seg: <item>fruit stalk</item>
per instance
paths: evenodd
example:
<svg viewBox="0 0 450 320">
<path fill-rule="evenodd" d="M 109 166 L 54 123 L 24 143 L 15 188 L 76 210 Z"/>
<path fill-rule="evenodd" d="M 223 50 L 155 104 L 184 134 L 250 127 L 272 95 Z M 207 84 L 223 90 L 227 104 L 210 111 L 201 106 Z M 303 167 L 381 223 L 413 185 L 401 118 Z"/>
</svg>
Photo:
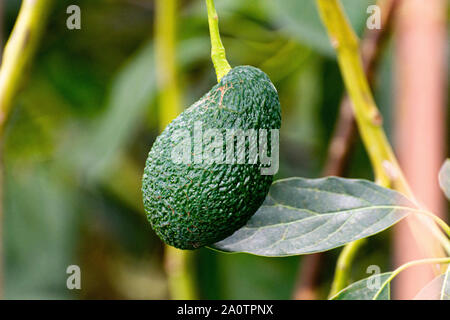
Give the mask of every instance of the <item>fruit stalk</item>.
<svg viewBox="0 0 450 320">
<path fill-rule="evenodd" d="M 211 45 L 211 56 L 216 72 L 218 82 L 232 69 L 226 58 L 225 49 L 223 45 L 220 37 L 218 21 L 218 17 L 213 0 L 206 0 L 207 9 L 208 15 L 208 21 L 210 33 Z"/>
<path fill-rule="evenodd" d="M 2 63 L 0 69 L 0 139 L 3 137 L 4 126 L 13 104 L 13 100 L 19 88 L 25 73 L 25 69 L 33 58 L 40 36 L 43 31 L 48 13 L 50 8 L 51 0 L 23 0 L 18 16 L 13 29 L 3 51 Z M 2 155 L 3 147 L 3 140 L 0 140 L 0 299 L 3 297 L 3 245 L 2 241 L 3 237 L 3 159 Z"/>
<path fill-rule="evenodd" d="M 385 187 L 390 187 L 403 193 L 417 203 L 398 163 L 382 127 L 382 118 L 377 108 L 364 73 L 362 62 L 359 53 L 359 45 L 358 40 L 343 11 L 342 6 L 338 0 L 316 0 L 320 15 L 329 35 L 331 42 L 337 53 L 338 62 L 346 88 L 352 101 L 353 110 L 360 135 L 368 153 L 374 172 L 376 182 Z M 422 221 L 446 250 L 450 248 L 448 239 L 428 217 Z M 337 270 L 333 283 L 334 290 L 340 290 L 341 278 L 346 276 Z M 440 248 L 434 252 L 434 256 L 441 257 L 445 255 Z M 346 246 L 358 246 L 354 242 Z"/>
<path fill-rule="evenodd" d="M 155 42 L 158 89 L 160 93 L 159 100 L 159 125 L 161 131 L 181 112 L 177 70 L 176 63 L 176 16 L 177 0 L 156 0 L 156 6 L 155 29 Z M 192 277 L 193 271 L 188 269 L 193 252 L 184 251 L 165 245 L 164 260 L 164 265 L 167 276 L 169 292 L 171 298 L 176 299 L 188 300 L 196 298 L 196 293 L 194 281 Z"/>
</svg>

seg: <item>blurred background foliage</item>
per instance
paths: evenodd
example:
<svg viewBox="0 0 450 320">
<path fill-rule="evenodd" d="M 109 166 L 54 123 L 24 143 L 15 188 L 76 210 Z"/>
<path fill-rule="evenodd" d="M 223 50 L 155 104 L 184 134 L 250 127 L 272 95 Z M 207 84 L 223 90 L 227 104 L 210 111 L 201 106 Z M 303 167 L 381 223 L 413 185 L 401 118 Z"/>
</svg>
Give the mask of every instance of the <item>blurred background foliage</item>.
<svg viewBox="0 0 450 320">
<path fill-rule="evenodd" d="M 147 222 L 142 207 L 140 184 L 146 156 L 158 132 L 158 114 L 165 110 L 157 101 L 153 36 L 154 4 L 152 0 L 57 0 L 37 55 L 18 96 L 6 129 L 4 158 L 5 168 L 5 298 L 123 298 L 154 299 L 169 298 L 162 260 L 163 246 Z M 281 135 L 279 178 L 291 176 L 318 177 L 321 173 L 343 90 L 343 85 L 331 46 L 320 22 L 313 0 L 216 0 L 221 32 L 229 61 L 234 66 L 247 64 L 259 67 L 269 75 L 279 92 L 283 115 Z M 302 260 L 301 256 L 272 259 L 240 254 L 220 254 L 207 249 L 196 250 L 195 271 L 201 299 L 291 299 Z M 209 90 L 216 80 L 210 57 L 207 19 L 204 0 L 180 0 L 177 39 L 178 64 L 183 106 L 187 107 Z M 353 271 L 355 279 L 364 278 L 367 265 L 378 264 L 384 272 L 389 266 L 389 231 L 372 238 L 361 252 Z M 391 48 L 387 47 L 378 73 L 375 95 L 386 121 L 385 126 L 389 133 L 392 98 Z M 355 29 L 361 34 L 368 16 L 365 9 L 375 1 L 361 0 L 343 0 L 345 7 Z M 348 176 L 372 179 L 372 172 L 362 146 L 358 143 L 349 165 Z M 18 12 L 20 0 L 6 0 L 4 4 L 4 39 L 9 35 Z M 66 267 L 73 264 L 80 265 L 82 274 L 82 291 L 66 289 Z M 322 274 L 323 298 L 329 287 L 337 254 L 335 250 L 326 254 Z M 81 30 L 68 30 L 66 9 L 72 3 L 81 7 Z"/>
</svg>

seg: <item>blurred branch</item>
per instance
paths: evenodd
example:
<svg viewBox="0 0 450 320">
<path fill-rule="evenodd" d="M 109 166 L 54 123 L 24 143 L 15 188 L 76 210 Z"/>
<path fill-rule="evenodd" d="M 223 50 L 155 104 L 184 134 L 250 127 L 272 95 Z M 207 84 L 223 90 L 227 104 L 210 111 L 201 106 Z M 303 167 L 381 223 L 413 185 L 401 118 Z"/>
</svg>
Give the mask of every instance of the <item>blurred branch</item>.
<svg viewBox="0 0 450 320">
<path fill-rule="evenodd" d="M 9 38 L 3 51 L 2 62 L 0 68 L 0 137 L 2 137 L 5 123 L 12 106 L 14 98 L 22 82 L 25 69 L 29 64 L 34 54 L 46 21 L 51 0 L 23 0 L 16 22 Z M 3 250 L 3 154 L 3 141 L 0 141 L 0 298 L 4 296 L 3 287 L 3 270 L 4 264 L 3 259 L 4 255 Z"/>
<path fill-rule="evenodd" d="M 155 29 L 155 45 L 156 55 L 157 77 L 159 92 L 159 122 L 161 131 L 181 112 L 180 101 L 180 97 L 176 64 L 176 13 L 178 0 L 156 0 L 156 6 Z M 196 291 L 193 277 L 195 273 L 190 268 L 190 262 L 193 252 L 180 250 L 167 245 L 165 247 L 164 264 L 168 280 L 170 294 L 173 299 L 196 299 Z"/>
<path fill-rule="evenodd" d="M 343 176 L 347 167 L 350 156 L 356 139 L 357 133 L 356 123 L 354 117 L 350 98 L 345 94 L 341 100 L 337 122 L 329 146 L 323 173 L 324 176 Z M 366 75 L 369 85 L 373 88 L 375 81 L 375 75 L 378 68 L 379 62 L 392 26 L 399 0 L 379 0 L 377 3 L 381 10 L 381 24 L 379 29 L 366 29 L 361 44 L 361 53 L 364 71 Z M 315 292 L 317 284 L 323 253 L 318 253 L 311 255 L 305 256 L 302 263 L 302 271 L 300 275 L 294 298 L 302 300 L 304 299 L 311 300 L 317 298 Z"/>
<path fill-rule="evenodd" d="M 445 158 L 447 144 L 445 140 L 446 105 L 448 58 L 446 54 L 446 47 L 448 42 L 446 17 L 448 0 L 436 0 L 429 2 L 414 0 L 402 1 L 399 11 L 399 17 L 396 24 L 394 60 L 395 72 L 395 140 L 399 161 L 418 200 L 432 211 L 444 217 L 446 211 L 443 195 L 439 188 L 437 177 L 441 165 Z M 399 224 L 394 230 L 394 254 L 395 264 L 399 265 L 414 259 L 424 258 L 419 245 L 414 242 L 414 238 L 422 237 L 424 227 L 414 215 L 406 219 L 405 223 Z M 412 298 L 427 283 L 434 277 L 431 266 L 424 266 L 403 272 L 396 280 L 395 297 L 401 299 Z"/>
<path fill-rule="evenodd" d="M 416 202 L 413 194 L 400 168 L 382 127 L 382 118 L 377 108 L 364 73 L 361 59 L 359 55 L 359 49 L 358 40 L 345 15 L 341 3 L 336 0 L 316 0 L 322 20 L 327 29 L 332 43 L 336 50 L 338 62 L 346 88 L 353 103 L 353 110 L 360 134 L 369 156 L 375 175 L 376 182 L 385 187 L 392 187 L 403 193 Z M 435 237 L 446 249 L 450 248 L 449 241 L 428 217 L 426 223 Z M 435 256 L 440 257 L 445 255 L 440 249 L 440 252 L 433 252 Z M 334 284 L 340 280 L 338 271 L 334 279 Z M 357 246 L 354 243 L 346 246 Z"/>
<path fill-rule="evenodd" d="M 228 62 L 226 58 L 225 49 L 223 45 L 220 37 L 218 21 L 218 16 L 214 4 L 214 0 L 206 0 L 207 9 L 208 13 L 208 20 L 210 33 L 211 45 L 211 56 L 216 72 L 218 83 L 222 77 L 226 75 L 231 69 L 231 67 Z"/>
</svg>

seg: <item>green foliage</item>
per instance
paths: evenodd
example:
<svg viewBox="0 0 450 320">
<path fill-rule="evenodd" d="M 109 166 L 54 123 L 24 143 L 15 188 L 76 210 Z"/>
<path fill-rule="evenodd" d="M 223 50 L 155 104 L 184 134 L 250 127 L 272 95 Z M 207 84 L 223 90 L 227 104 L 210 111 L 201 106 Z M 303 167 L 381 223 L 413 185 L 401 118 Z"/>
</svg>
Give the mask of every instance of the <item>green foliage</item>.
<svg viewBox="0 0 450 320">
<path fill-rule="evenodd" d="M 271 188 L 265 202 L 258 211 L 245 226 L 226 239 L 215 244 L 214 248 L 225 251 L 234 252 L 244 252 L 266 256 L 281 256 L 312 253 L 329 250 L 345 244 L 377 233 L 393 225 L 407 215 L 415 206 L 406 198 L 399 193 L 379 186 L 369 181 L 331 177 L 318 179 L 291 178 L 275 182 Z"/>
<path fill-rule="evenodd" d="M 384 287 L 383 285 L 393 273 L 388 272 L 387 273 L 377 274 L 367 278 L 358 281 L 353 283 L 341 291 L 331 298 L 331 300 L 390 300 L 390 283 L 387 283 Z"/>
<path fill-rule="evenodd" d="M 274 17 L 276 23 L 281 27 L 283 31 L 299 40 L 318 52 L 328 56 L 334 56 L 334 50 L 331 45 L 325 29 L 319 17 L 316 5 L 315 0 L 305 0 L 301 1 L 293 0 L 284 0 L 282 1 L 267 1 L 269 5 L 273 7 Z M 376 1 L 371 0 L 344 0 L 342 2 L 351 22 L 360 35 L 365 25 L 366 11 L 367 7 Z"/>
</svg>

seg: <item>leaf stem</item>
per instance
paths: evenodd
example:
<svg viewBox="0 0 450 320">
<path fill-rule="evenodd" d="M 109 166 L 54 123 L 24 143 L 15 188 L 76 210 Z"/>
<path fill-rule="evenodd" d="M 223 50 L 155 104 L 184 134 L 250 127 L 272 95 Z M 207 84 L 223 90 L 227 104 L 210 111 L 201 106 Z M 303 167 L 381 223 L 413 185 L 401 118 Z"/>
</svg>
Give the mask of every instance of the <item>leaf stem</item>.
<svg viewBox="0 0 450 320">
<path fill-rule="evenodd" d="M 389 276 L 389 278 L 385 280 L 380 288 L 376 294 L 374 295 L 373 300 L 376 300 L 386 285 L 390 283 L 399 273 L 410 267 L 425 264 L 443 264 L 450 263 L 450 258 L 433 258 L 429 259 L 424 259 L 412 261 L 402 265 L 392 272 L 391 276 Z"/>
<path fill-rule="evenodd" d="M 194 277 L 195 271 L 191 268 L 194 255 L 191 251 L 177 249 L 168 245 L 165 246 L 164 260 L 165 268 L 168 279 L 168 285 L 171 298 L 175 300 L 193 300 L 197 299 L 197 295 Z"/>
<path fill-rule="evenodd" d="M 157 0 L 156 5 L 155 28 L 155 43 L 157 74 L 157 80 L 159 92 L 159 123 L 161 132 L 181 111 L 180 100 L 180 96 L 176 63 L 176 13 L 178 0 Z M 167 276 L 169 292 L 172 299 L 177 299 L 188 300 L 196 298 L 196 293 L 195 282 L 193 276 L 195 273 L 189 268 L 193 253 L 188 251 L 179 250 L 166 244 L 164 256 L 164 264 Z"/>
<path fill-rule="evenodd" d="M 214 0 L 206 0 L 207 9 L 208 15 L 208 21 L 210 33 L 211 45 L 211 56 L 216 72 L 218 82 L 220 82 L 221 78 L 227 74 L 231 69 L 231 67 L 228 62 L 226 58 L 225 48 L 224 47 L 221 40 L 219 31 L 218 16 L 214 4 Z"/>
<path fill-rule="evenodd" d="M 409 196 L 413 195 L 405 180 L 382 127 L 382 118 L 377 108 L 370 90 L 363 68 L 362 62 L 359 53 L 359 45 L 358 40 L 345 15 L 339 1 L 335 0 L 317 0 L 317 2 L 320 14 L 329 34 L 332 44 L 337 52 L 337 57 L 341 72 L 343 76 L 344 82 L 353 104 L 353 109 L 360 134 L 369 155 L 370 160 L 374 170 L 376 182 L 383 186 L 389 187 L 398 186 L 395 188 Z"/>
<path fill-rule="evenodd" d="M 449 238 L 450 236 L 450 226 L 446 224 L 446 222 L 433 213 L 429 211 L 425 210 L 417 210 L 416 213 L 422 214 L 429 217 L 435 221 L 442 229 L 446 234 Z"/>
<path fill-rule="evenodd" d="M 359 240 L 354 241 L 345 246 L 339 256 L 336 267 L 335 271 L 335 275 L 333 281 L 331 290 L 329 294 L 329 298 L 333 296 L 348 285 L 349 278 L 351 267 L 357 252 L 361 246 L 365 243 L 366 239 L 364 238 Z"/>
</svg>

